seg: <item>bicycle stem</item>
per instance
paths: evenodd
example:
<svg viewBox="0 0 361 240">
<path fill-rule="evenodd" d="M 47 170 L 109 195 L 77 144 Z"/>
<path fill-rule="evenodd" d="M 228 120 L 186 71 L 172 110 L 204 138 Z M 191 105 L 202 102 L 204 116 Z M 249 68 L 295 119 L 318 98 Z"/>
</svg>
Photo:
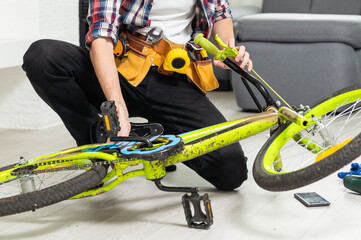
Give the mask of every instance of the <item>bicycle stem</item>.
<svg viewBox="0 0 361 240">
<path fill-rule="evenodd" d="M 287 120 L 291 121 L 295 123 L 303 128 L 308 128 L 310 125 L 315 123 L 316 122 L 311 119 L 307 118 L 288 108 L 286 107 L 281 107 L 279 110 L 279 116 L 282 121 L 282 117 L 283 118 Z"/>
</svg>

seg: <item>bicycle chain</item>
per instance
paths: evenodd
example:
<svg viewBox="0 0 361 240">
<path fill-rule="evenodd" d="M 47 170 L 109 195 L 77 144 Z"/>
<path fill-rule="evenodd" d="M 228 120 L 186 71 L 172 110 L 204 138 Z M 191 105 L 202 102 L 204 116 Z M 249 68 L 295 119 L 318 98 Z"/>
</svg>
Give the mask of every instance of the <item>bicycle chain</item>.
<svg viewBox="0 0 361 240">
<path fill-rule="evenodd" d="M 56 164 L 62 164 L 74 161 L 72 160 L 58 160 L 40 163 L 36 163 L 22 167 L 16 169 L 10 173 L 11 175 L 15 176 L 31 174 L 37 174 L 41 173 L 52 172 L 68 170 L 72 170 L 88 168 L 95 166 L 106 165 L 114 164 L 115 163 L 132 161 L 139 160 L 138 158 L 120 158 L 122 159 L 118 159 L 110 161 L 104 160 L 93 162 L 90 164 L 76 164 L 66 167 L 57 167 L 49 169 L 38 170 L 34 170 L 37 168 L 41 166 L 51 165 Z"/>
</svg>

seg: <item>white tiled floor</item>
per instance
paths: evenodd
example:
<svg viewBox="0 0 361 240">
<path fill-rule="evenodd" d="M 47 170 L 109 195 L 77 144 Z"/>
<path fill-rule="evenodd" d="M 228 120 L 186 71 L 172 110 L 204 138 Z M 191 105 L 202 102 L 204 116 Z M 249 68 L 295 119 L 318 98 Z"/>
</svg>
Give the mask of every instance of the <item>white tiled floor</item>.
<svg viewBox="0 0 361 240">
<path fill-rule="evenodd" d="M 219 192 L 185 166 L 179 165 L 176 173 L 168 173 L 162 184 L 181 186 L 199 186 L 202 193 L 209 193 L 215 218 L 213 226 L 208 230 L 189 229 L 186 225 L 181 200 L 182 194 L 159 192 L 152 182 L 147 181 L 142 177 L 128 180 L 113 190 L 100 196 L 78 200 L 69 200 L 32 212 L 0 218 L 0 239 L 131 239 L 228 239 L 333 239 L 356 238 L 361 234 L 360 224 L 361 198 L 360 194 L 354 194 L 344 188 L 340 179 L 334 174 L 318 182 L 297 190 L 278 193 L 269 192 L 262 189 L 255 184 L 251 173 L 254 157 L 266 139 L 266 134 L 260 134 L 241 142 L 248 158 L 249 178 L 240 188 L 232 192 Z M 62 126 L 36 131 L 0 130 L 0 139 L 1 165 L 17 161 L 20 155 L 29 158 L 74 146 L 74 141 Z M 213 92 L 210 97 L 226 116 L 229 120 L 244 116 L 237 107 L 232 92 Z M 307 192 L 315 191 L 332 203 L 329 207 L 308 208 L 304 206 L 293 197 L 294 192 Z M 349 170 L 348 166 L 343 170 Z"/>
</svg>

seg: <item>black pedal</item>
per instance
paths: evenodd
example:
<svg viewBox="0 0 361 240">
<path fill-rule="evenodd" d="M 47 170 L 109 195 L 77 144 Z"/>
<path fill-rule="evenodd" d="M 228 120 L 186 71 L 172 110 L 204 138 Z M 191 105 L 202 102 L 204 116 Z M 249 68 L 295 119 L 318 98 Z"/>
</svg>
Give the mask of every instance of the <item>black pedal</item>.
<svg viewBox="0 0 361 240">
<path fill-rule="evenodd" d="M 120 130 L 118 118 L 116 108 L 114 101 L 106 101 L 101 104 L 100 108 L 101 112 L 101 118 L 95 123 L 93 125 L 90 130 L 90 133 L 91 143 L 104 143 L 106 142 L 108 138 L 116 137 L 119 130 Z"/>
<path fill-rule="evenodd" d="M 208 194 L 203 194 L 205 195 L 201 196 L 197 193 L 192 193 L 191 195 L 185 194 L 182 198 L 182 202 L 186 218 L 187 223 L 190 228 L 204 229 L 208 229 L 213 223 L 213 215 L 209 198 L 208 199 Z M 191 205 L 192 203 L 194 212 L 192 214 Z M 204 212 L 202 209 L 201 202 L 203 202 L 203 206 Z"/>
<path fill-rule="evenodd" d="M 114 101 L 106 101 L 102 103 L 100 107 L 102 118 L 104 125 L 104 129 L 106 137 L 109 138 L 116 137 L 120 129 L 119 124 L 116 108 L 115 103 Z"/>
<path fill-rule="evenodd" d="M 108 138 L 112 141 L 137 141 L 144 142 L 148 148 L 153 146 L 149 139 L 152 137 L 159 136 L 165 131 L 162 125 L 158 123 L 131 123 L 131 130 L 128 137 L 116 137 L 120 129 L 119 124 L 116 107 L 114 101 L 106 101 L 101 104 L 100 108 L 101 112 L 101 118 L 91 127 L 90 131 L 91 143 L 105 143 Z"/>
</svg>

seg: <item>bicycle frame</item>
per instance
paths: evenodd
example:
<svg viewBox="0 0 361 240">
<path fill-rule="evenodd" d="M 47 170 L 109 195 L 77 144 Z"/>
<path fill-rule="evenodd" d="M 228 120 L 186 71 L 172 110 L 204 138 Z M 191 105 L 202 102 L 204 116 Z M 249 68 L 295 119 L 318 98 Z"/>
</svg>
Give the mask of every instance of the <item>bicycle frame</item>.
<svg viewBox="0 0 361 240">
<path fill-rule="evenodd" d="M 170 165 L 189 160 L 208 153 L 257 134 L 278 125 L 281 119 L 286 118 L 300 124 L 304 128 L 304 123 L 298 119 L 303 117 L 285 107 L 278 110 L 274 107 L 268 107 L 265 112 L 239 119 L 222 123 L 197 130 L 178 135 L 183 143 L 183 150 L 175 154 L 170 154 L 161 160 L 157 159 L 128 158 L 122 161 L 123 156 L 115 152 L 108 153 L 106 149 L 115 144 L 96 144 L 86 145 L 65 150 L 29 160 L 27 164 L 18 166 L 22 168 L 29 166 L 37 165 L 36 171 L 44 171 L 48 172 L 60 170 L 65 167 L 71 166 L 75 168 L 79 165 L 92 165 L 90 159 L 96 159 L 114 162 L 114 168 L 107 174 L 103 180 L 106 184 L 101 187 L 86 191 L 73 197 L 78 198 L 93 196 L 109 191 L 124 181 L 133 177 L 145 175 L 146 179 L 151 180 L 159 179 L 165 176 L 165 167 Z M 5 173 L 4 177 L 0 175 L 0 182 L 10 180 L 5 178 Z M 142 169 L 132 167 L 140 164 L 144 165 Z M 129 171 L 125 172 L 129 167 Z M 16 178 L 15 174 L 12 178 Z"/>
<path fill-rule="evenodd" d="M 122 182 L 133 177 L 145 175 L 146 179 L 151 180 L 160 179 L 166 175 L 165 167 L 170 165 L 189 160 L 208 153 L 262 132 L 288 120 L 292 121 L 304 128 L 308 127 L 313 121 L 304 117 L 290 109 L 285 107 L 278 108 L 275 102 L 262 84 L 251 75 L 233 63 L 233 62 L 225 58 L 224 62 L 240 75 L 247 88 L 261 111 L 263 110 L 252 91 L 247 84 L 246 80 L 253 84 L 263 97 L 267 105 L 264 109 L 264 112 L 247 117 L 211 126 L 176 136 L 183 142 L 183 150 L 175 154 L 169 154 L 161 159 L 143 159 L 138 157 L 134 158 L 128 156 L 126 160 L 122 160 L 122 156 L 114 151 L 110 153 L 103 150 L 112 144 L 92 144 L 74 148 L 32 159 L 28 161 L 29 165 L 36 164 L 38 171 L 55 171 L 64 167 L 69 166 L 86 165 L 89 159 L 98 159 L 113 162 L 114 166 L 112 170 L 106 175 L 103 181 L 106 185 L 78 194 L 72 198 L 79 198 L 93 196 L 109 191 Z M 140 164 L 144 167 L 140 169 L 136 169 L 125 172 L 126 169 Z M 7 180 L 0 175 L 0 183 Z M 26 168 L 27 164 L 20 166 Z"/>
<path fill-rule="evenodd" d="M 178 135 L 181 139 L 184 145 L 182 151 L 173 155 L 171 154 L 163 160 L 148 160 L 137 158 L 132 158 L 122 161 L 122 157 L 115 153 L 109 153 L 102 151 L 106 147 L 113 144 L 92 144 L 68 149 L 47 155 L 35 158 L 29 160 L 27 164 L 18 166 L 24 168 L 36 164 L 37 166 L 36 171 L 45 171 L 49 172 L 58 170 L 64 167 L 70 166 L 77 167 L 77 165 L 91 164 L 90 159 L 97 159 L 114 162 L 114 166 L 112 170 L 108 172 L 103 181 L 106 185 L 79 194 L 73 197 L 73 199 L 98 195 L 110 190 L 129 178 L 145 175 L 148 180 L 153 180 L 162 178 L 166 174 L 165 167 L 176 163 L 183 162 L 208 153 L 264 131 L 278 124 L 280 115 L 276 108 L 270 107 L 264 112 L 251 116 L 211 126 L 201 129 Z M 0 183 L 9 179 L 4 179 L 7 174 L 0 176 Z M 131 169 L 140 164 L 144 166 L 140 169 Z M 124 172 L 128 168 L 132 170 Z M 15 174 L 12 178 L 16 178 Z"/>
<path fill-rule="evenodd" d="M 166 175 L 165 167 L 192 159 L 224 147 L 284 123 L 288 120 L 294 122 L 302 128 L 306 128 L 315 122 L 310 118 L 306 118 L 287 107 L 279 108 L 275 102 L 262 84 L 250 74 L 241 69 L 230 60 L 226 59 L 223 61 L 234 70 L 241 75 L 242 79 L 261 112 L 257 114 L 243 118 L 218 124 L 178 135 L 168 135 L 154 136 L 146 141 L 147 145 L 141 142 L 142 137 L 133 137 L 128 139 L 120 138 L 110 138 L 115 139 L 115 143 L 92 144 L 68 149 L 62 151 L 20 162 L 12 168 L 0 173 L 0 183 L 14 180 L 19 177 L 40 173 L 76 169 L 88 169 L 94 165 L 99 164 L 111 165 L 113 169 L 106 174 L 102 181 L 103 184 L 72 197 L 72 199 L 94 196 L 107 192 L 129 178 L 144 175 L 146 179 L 154 181 L 159 189 L 165 191 L 190 192 L 192 196 L 184 195 L 182 201 L 185 211 L 187 221 L 190 227 L 205 228 L 210 227 L 213 218 L 208 195 L 199 196 L 197 188 L 178 188 L 161 186 L 160 180 Z M 266 102 L 267 106 L 263 109 L 247 84 L 247 80 L 254 85 Z M 197 208 L 195 218 L 191 216 L 190 204 Z M 201 201 L 205 204 L 207 211 L 206 215 L 201 214 Z M 309 150 L 317 149 L 317 145 L 308 144 Z"/>
<path fill-rule="evenodd" d="M 274 108 L 269 108 L 266 112 L 258 114 L 254 116 L 247 117 L 219 124 L 194 131 L 178 135 L 182 140 L 184 144 L 184 149 L 179 153 L 170 156 L 164 160 L 161 161 L 157 160 L 152 161 L 144 160 L 135 160 L 124 163 L 114 163 L 114 169 L 108 173 L 104 180 L 104 181 L 108 181 L 116 176 L 116 179 L 104 186 L 97 189 L 90 190 L 73 197 L 74 198 L 78 198 L 92 196 L 100 194 L 110 190 L 122 182 L 129 178 L 137 176 L 145 175 L 148 180 L 159 179 L 165 175 L 164 167 L 189 160 L 226 146 L 245 138 L 255 135 L 272 127 L 278 124 L 278 111 Z M 131 165 L 135 165 L 138 164 L 143 164 L 144 168 L 142 169 L 138 169 L 125 173 L 121 172 Z M 103 156 L 100 155 L 95 158 L 100 158 Z"/>
</svg>

